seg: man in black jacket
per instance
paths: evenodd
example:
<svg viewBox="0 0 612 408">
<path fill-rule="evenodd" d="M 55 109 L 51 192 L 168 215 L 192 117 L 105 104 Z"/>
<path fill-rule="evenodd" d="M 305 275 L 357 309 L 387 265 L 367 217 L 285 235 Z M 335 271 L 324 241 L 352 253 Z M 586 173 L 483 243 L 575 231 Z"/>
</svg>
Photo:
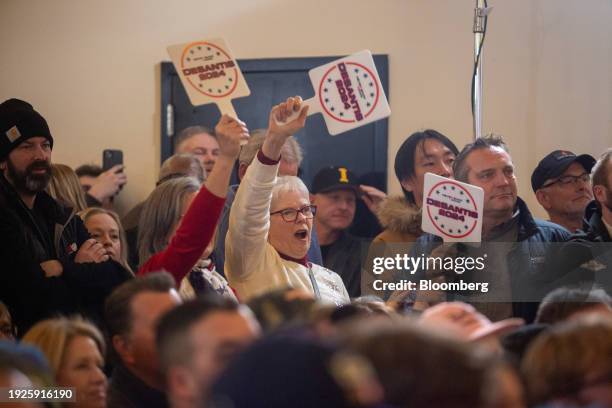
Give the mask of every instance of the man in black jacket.
<svg viewBox="0 0 612 408">
<path fill-rule="evenodd" d="M 89 238 L 81 220 L 72 210 L 61 206 L 45 192 L 51 175 L 50 164 L 53 139 L 45 119 L 26 102 L 16 99 L 11 99 L 0 104 L 0 257 L 2 264 L 0 275 L 0 298 L 10 308 L 20 336 L 35 322 L 55 314 L 69 314 L 80 312 L 95 321 L 101 321 L 103 300 L 112 289 L 131 276 L 119 264 L 111 260 L 102 245 Z"/>
<path fill-rule="evenodd" d="M 555 287 L 562 286 L 600 287 L 612 294 L 612 149 L 607 149 L 593 167 L 591 176 L 594 200 L 586 209 L 583 229 L 572 236 L 569 242 L 562 246 L 552 261 L 553 268 L 563 272 L 559 280 L 555 283 Z"/>
</svg>

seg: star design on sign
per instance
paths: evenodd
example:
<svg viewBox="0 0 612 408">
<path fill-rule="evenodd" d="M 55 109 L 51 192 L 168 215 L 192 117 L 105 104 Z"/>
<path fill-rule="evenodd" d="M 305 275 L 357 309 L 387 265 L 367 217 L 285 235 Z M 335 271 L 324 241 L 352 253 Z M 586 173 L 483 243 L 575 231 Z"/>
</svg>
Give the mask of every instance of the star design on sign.
<svg viewBox="0 0 612 408">
<path fill-rule="evenodd" d="M 373 82 L 370 82 L 369 85 L 371 87 L 375 86 L 374 85 Z"/>
<path fill-rule="evenodd" d="M 366 105 L 368 107 L 372 106 L 370 105 L 372 104 L 368 102 Z"/>
<path fill-rule="evenodd" d="M 455 191 L 453 190 L 455 190 L 455 186 L 451 186 L 451 190 Z"/>
<path fill-rule="evenodd" d="M 194 50 L 190 50 L 190 53 L 193 54 L 194 54 Z"/>
<path fill-rule="evenodd" d="M 219 92 L 217 93 L 222 93 L 222 90 L 220 89 L 216 90 Z"/>
<path fill-rule="evenodd" d="M 453 229 L 450 229 L 449 232 L 452 233 L 453 233 Z"/>
<path fill-rule="evenodd" d="M 231 82 L 234 80 L 232 78 L 228 78 L 228 81 Z"/>
<path fill-rule="evenodd" d="M 368 74 L 366 73 L 364 73 L 363 77 L 366 78 L 368 78 Z"/>
<path fill-rule="evenodd" d="M 330 109 L 332 112 L 335 111 L 335 108 L 332 106 Z"/>
<path fill-rule="evenodd" d="M 200 89 L 202 86 L 202 84 L 199 84 Z"/>
<path fill-rule="evenodd" d="M 328 92 L 328 88 L 324 88 L 324 92 Z"/>
<path fill-rule="evenodd" d="M 191 59 L 187 57 L 186 59 L 188 62 L 192 60 Z"/>
<path fill-rule="evenodd" d="M 469 199 L 466 199 L 466 203 L 469 203 L 470 202 Z"/>
<path fill-rule="evenodd" d="M 332 81 L 331 77 L 330 79 L 329 77 L 327 80 L 328 83 L 331 83 Z"/>
<path fill-rule="evenodd" d="M 434 219 L 437 220 L 438 220 L 438 216 L 434 216 Z"/>
<path fill-rule="evenodd" d="M 211 51 L 211 48 L 209 47 L 207 47 L 207 51 Z"/>
<path fill-rule="evenodd" d="M 208 92 L 212 92 L 212 89 L 210 88 L 209 87 Z"/>
<path fill-rule="evenodd" d="M 439 195 L 440 193 L 440 191 L 438 190 L 436 190 L 436 194 Z"/>
<path fill-rule="evenodd" d="M 464 225 L 464 229 L 468 230 L 466 229 L 470 228 L 466 225 Z"/>
<path fill-rule="evenodd" d="M 443 186 L 443 190 L 446 190 L 448 188 L 445 186 Z"/>
<path fill-rule="evenodd" d="M 229 89 L 229 86 L 227 85 L 225 85 L 225 89 Z"/>
<path fill-rule="evenodd" d="M 373 97 L 376 95 L 374 93 L 370 93 L 370 96 Z"/>
<path fill-rule="evenodd" d="M 459 191 L 459 194 L 462 195 L 464 194 L 463 191 Z"/>
<path fill-rule="evenodd" d="M 330 101 L 329 100 L 328 98 L 325 98 L 325 101 L 326 103 Z"/>
<path fill-rule="evenodd" d="M 441 228 L 443 228 L 444 230 L 445 226 L 444 223 L 443 225 L 442 223 Z"/>
<path fill-rule="evenodd" d="M 220 52 L 216 52 L 216 55 L 219 56 L 221 55 Z"/>
<path fill-rule="evenodd" d="M 344 116 L 344 113 L 342 112 L 339 113 L 340 116 Z"/>
<path fill-rule="evenodd" d="M 201 46 L 197 46 L 197 49 L 200 50 L 201 50 Z"/>
<path fill-rule="evenodd" d="M 354 71 L 355 73 L 359 73 L 359 69 L 355 68 Z"/>
</svg>

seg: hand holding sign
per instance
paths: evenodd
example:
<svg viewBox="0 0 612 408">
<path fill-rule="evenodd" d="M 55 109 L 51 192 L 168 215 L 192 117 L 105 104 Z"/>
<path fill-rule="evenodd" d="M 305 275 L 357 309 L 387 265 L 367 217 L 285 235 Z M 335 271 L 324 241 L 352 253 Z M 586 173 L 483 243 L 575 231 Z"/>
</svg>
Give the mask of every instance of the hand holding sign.
<svg viewBox="0 0 612 408">
<path fill-rule="evenodd" d="M 384 92 L 370 51 L 366 50 L 310 70 L 309 75 L 316 95 L 302 104 L 309 107 L 309 114 L 320 112 L 323 116 L 330 135 L 336 135 L 389 116 L 391 112 Z M 296 112 L 288 120 L 293 119 L 300 113 Z"/>
<path fill-rule="evenodd" d="M 212 103 L 216 103 L 222 114 L 227 114 L 237 119 L 237 115 L 230 100 L 250 95 L 250 91 L 236 62 L 223 39 L 211 39 L 170 46 L 167 49 L 183 85 L 192 104 L 196 106 Z"/>
<path fill-rule="evenodd" d="M 442 237 L 445 242 L 481 242 L 484 192 L 482 188 L 430 173 L 425 173 L 422 213 L 422 230 Z"/>
</svg>

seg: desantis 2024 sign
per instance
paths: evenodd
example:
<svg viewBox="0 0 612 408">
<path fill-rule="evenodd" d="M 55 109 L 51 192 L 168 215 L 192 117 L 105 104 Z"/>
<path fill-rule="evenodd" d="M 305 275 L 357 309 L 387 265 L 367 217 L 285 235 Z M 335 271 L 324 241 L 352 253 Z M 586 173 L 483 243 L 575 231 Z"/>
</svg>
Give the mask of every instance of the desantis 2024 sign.
<svg viewBox="0 0 612 408">
<path fill-rule="evenodd" d="M 425 176 L 422 212 L 422 230 L 442 237 L 445 242 L 480 242 L 482 229 L 482 212 L 484 192 L 481 188 L 427 172 Z"/>
</svg>

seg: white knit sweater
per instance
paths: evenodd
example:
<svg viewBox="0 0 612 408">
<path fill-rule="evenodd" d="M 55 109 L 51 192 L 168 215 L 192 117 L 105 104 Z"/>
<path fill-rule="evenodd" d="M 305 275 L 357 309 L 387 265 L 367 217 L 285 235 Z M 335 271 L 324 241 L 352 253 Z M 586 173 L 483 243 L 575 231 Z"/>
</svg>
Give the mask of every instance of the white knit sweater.
<svg viewBox="0 0 612 408">
<path fill-rule="evenodd" d="M 255 296 L 271 290 L 287 286 L 302 289 L 310 293 L 315 293 L 309 274 L 309 268 L 301 264 L 282 258 L 273 246 L 267 242 L 270 225 L 270 205 L 273 187 L 275 183 L 278 166 L 264 164 L 256 157 L 248 168 L 238 190 L 230 212 L 228 232 L 226 238 L 225 272 L 231 287 L 236 291 L 241 301 L 246 301 Z M 342 280 L 338 274 L 319 265 L 309 264 L 319 290 L 321 301 L 339 305 L 349 302 L 349 297 Z"/>
</svg>

